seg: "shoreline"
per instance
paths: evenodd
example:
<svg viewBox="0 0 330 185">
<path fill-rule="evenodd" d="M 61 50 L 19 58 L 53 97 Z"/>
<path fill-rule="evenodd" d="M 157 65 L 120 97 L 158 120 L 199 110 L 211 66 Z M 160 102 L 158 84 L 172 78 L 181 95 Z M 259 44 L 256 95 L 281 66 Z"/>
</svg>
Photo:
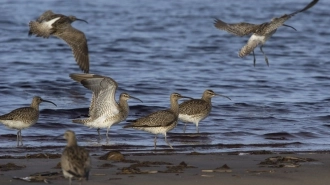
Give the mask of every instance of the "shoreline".
<svg viewBox="0 0 330 185">
<path fill-rule="evenodd" d="M 327 184 L 330 180 L 329 174 L 330 170 L 330 151 L 284 152 L 279 153 L 268 151 L 237 152 L 215 153 L 201 153 L 197 152 L 183 153 L 168 152 L 160 151 L 155 153 L 151 152 L 133 153 L 123 153 L 112 151 L 110 156 L 116 156 L 110 160 L 101 160 L 100 157 L 107 158 L 108 150 L 98 154 L 91 154 L 93 167 L 90 174 L 90 178 L 88 182 L 83 181 L 83 184 L 129 184 L 133 183 L 137 185 L 147 184 L 166 185 L 170 184 L 196 185 L 201 183 L 214 184 L 231 184 L 235 185 L 242 184 L 298 184 L 302 185 L 313 184 Z M 60 160 L 60 154 L 40 154 L 12 157 L 0 156 L 0 185 L 19 184 L 27 184 L 27 182 L 21 179 L 15 179 L 12 177 L 17 177 L 21 178 L 30 176 L 34 178 L 40 182 L 28 182 L 32 184 L 48 183 L 57 184 L 64 184 L 68 183 L 68 179 L 64 179 L 60 168 L 56 168 Z M 35 173 L 42 173 L 42 176 L 31 176 Z M 75 179 L 72 184 L 76 184 L 80 182 Z M 9 170 L 5 172 L 7 166 Z M 18 168 L 13 171 L 12 168 Z"/>
</svg>

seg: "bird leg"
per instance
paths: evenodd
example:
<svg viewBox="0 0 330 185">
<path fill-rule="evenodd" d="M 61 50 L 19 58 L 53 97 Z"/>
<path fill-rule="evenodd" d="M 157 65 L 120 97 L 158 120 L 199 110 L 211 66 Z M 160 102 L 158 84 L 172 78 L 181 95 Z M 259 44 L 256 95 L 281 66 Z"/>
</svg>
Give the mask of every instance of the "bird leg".
<svg viewBox="0 0 330 185">
<path fill-rule="evenodd" d="M 254 50 L 251 52 L 253 53 L 254 61 L 254 66 L 255 68 L 256 60 Z"/>
<path fill-rule="evenodd" d="M 165 132 L 165 141 L 168 145 L 168 147 L 169 145 L 172 150 L 173 148 L 169 142 L 167 141 L 167 137 Z"/>
<path fill-rule="evenodd" d="M 109 143 L 109 139 L 108 134 L 110 129 L 110 125 L 107 129 L 106 138 L 107 136 L 107 145 Z"/>
<path fill-rule="evenodd" d="M 17 133 L 17 148 L 19 145 L 19 137 L 20 129 Z"/>
<path fill-rule="evenodd" d="M 97 130 L 99 138 L 98 141 L 99 144 L 101 140 L 100 129 L 99 127 Z"/>
<path fill-rule="evenodd" d="M 154 140 L 154 149 L 156 150 L 157 137 L 157 135 L 156 133 Z"/>
<path fill-rule="evenodd" d="M 20 135 L 19 133 L 20 136 L 21 146 L 23 146 L 22 136 L 21 131 L 20 129 Z"/>
<path fill-rule="evenodd" d="M 196 126 L 196 132 L 199 133 L 199 128 L 197 123 Z"/>
<path fill-rule="evenodd" d="M 186 128 L 186 124 L 188 123 L 184 122 L 184 127 L 183 131 L 185 134 Z"/>
<path fill-rule="evenodd" d="M 69 185 L 71 185 L 72 184 L 71 179 L 71 177 L 69 177 Z"/>
<path fill-rule="evenodd" d="M 266 55 L 262 49 L 263 45 L 262 46 L 261 44 L 260 49 L 263 54 L 265 58 L 266 63 L 269 67 L 269 64 L 268 59 Z"/>
</svg>

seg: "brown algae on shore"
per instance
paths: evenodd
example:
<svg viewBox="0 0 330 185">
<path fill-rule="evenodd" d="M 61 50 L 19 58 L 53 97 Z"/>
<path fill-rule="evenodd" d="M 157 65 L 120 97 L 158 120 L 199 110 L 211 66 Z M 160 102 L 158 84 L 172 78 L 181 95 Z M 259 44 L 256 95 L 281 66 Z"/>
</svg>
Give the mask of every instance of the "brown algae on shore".
<svg viewBox="0 0 330 185">
<path fill-rule="evenodd" d="M 260 166 L 265 167 L 281 168 L 284 167 L 299 167 L 301 162 L 306 162 L 317 161 L 314 159 L 310 158 L 306 158 L 287 156 L 276 156 L 274 157 L 270 157 L 259 163 Z"/>
<path fill-rule="evenodd" d="M 24 168 L 26 168 L 26 167 L 25 165 L 19 166 L 13 163 L 9 163 L 1 165 L 0 166 L 0 171 L 5 171 L 16 170 L 20 170 Z"/>
</svg>

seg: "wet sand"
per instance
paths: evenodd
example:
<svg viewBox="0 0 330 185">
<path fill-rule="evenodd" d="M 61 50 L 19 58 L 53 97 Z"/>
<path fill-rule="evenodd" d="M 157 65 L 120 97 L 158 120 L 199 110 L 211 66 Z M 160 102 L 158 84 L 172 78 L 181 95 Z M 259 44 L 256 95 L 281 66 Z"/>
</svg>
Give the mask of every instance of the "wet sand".
<svg viewBox="0 0 330 185">
<path fill-rule="evenodd" d="M 282 153 L 261 152 L 237 153 L 213 153 L 209 154 L 193 153 L 184 154 L 174 153 L 157 153 L 159 154 L 151 153 L 129 154 L 111 153 L 111 156 L 118 156 L 113 160 L 100 160 L 101 154 L 93 154 L 92 161 L 93 168 L 88 182 L 83 181 L 83 184 L 130 184 L 141 185 L 150 184 L 161 185 L 176 184 L 187 185 L 214 184 L 251 185 L 252 184 L 259 185 L 271 184 L 292 185 L 329 184 L 330 180 L 330 152 Z M 62 184 L 67 184 L 68 180 L 63 177 L 60 169 L 56 167 L 60 160 L 60 155 L 52 155 L 43 154 L 34 156 L 15 158 L 7 156 L 0 159 L 0 185 L 18 184 L 39 184 L 43 183 Z M 44 176 L 33 176 L 40 182 L 28 182 L 12 177 L 25 177 L 42 172 Z M 79 180 L 74 180 L 72 184 L 79 184 Z"/>
</svg>

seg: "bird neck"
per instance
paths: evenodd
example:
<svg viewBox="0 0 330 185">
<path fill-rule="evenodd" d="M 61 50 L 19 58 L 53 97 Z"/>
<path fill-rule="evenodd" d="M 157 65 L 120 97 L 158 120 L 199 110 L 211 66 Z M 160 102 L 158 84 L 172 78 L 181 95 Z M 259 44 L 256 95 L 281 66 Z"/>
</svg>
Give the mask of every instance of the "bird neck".
<svg viewBox="0 0 330 185">
<path fill-rule="evenodd" d="M 119 106 L 124 113 L 125 114 L 127 115 L 129 111 L 129 106 L 127 100 L 121 99 L 119 101 Z"/>
<path fill-rule="evenodd" d="M 77 143 L 76 138 L 70 138 L 72 139 L 68 139 L 67 146 L 68 147 L 77 146 Z"/>
<path fill-rule="evenodd" d="M 206 101 L 207 103 L 211 103 L 211 97 L 207 96 L 204 96 L 203 94 L 202 100 Z"/>
<path fill-rule="evenodd" d="M 178 100 L 171 100 L 171 108 L 170 108 L 173 113 L 177 116 L 179 115 L 179 109 Z"/>
<path fill-rule="evenodd" d="M 31 107 L 37 110 L 38 112 L 39 110 L 39 103 L 32 101 L 34 102 L 32 102 L 30 107 Z"/>
</svg>

